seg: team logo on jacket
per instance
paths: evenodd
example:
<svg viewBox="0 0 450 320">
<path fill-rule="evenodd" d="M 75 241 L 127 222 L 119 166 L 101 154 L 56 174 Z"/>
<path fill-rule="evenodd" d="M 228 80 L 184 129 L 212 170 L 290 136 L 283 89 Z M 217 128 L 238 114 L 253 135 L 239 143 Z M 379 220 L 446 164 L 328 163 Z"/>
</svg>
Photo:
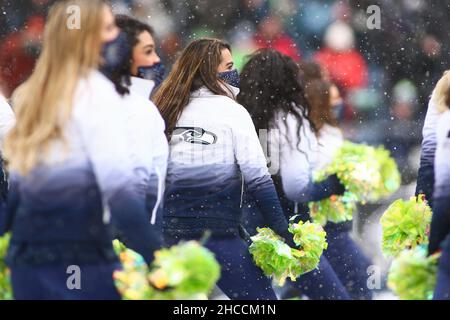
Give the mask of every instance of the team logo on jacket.
<svg viewBox="0 0 450 320">
<path fill-rule="evenodd" d="M 173 137 L 177 137 L 184 141 L 188 143 L 197 144 L 201 144 L 206 145 L 215 144 L 217 140 L 217 135 L 209 131 L 207 131 L 199 127 L 175 127 L 173 133 Z"/>
</svg>

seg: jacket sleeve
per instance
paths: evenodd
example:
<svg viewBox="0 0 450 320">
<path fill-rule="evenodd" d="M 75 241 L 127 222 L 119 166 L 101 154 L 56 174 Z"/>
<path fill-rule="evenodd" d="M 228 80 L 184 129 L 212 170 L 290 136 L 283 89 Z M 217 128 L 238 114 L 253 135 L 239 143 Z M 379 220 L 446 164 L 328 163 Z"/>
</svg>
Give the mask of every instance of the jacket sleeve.
<svg viewBox="0 0 450 320">
<path fill-rule="evenodd" d="M 432 98 L 429 103 L 427 112 L 422 132 L 423 138 L 421 149 L 420 164 L 417 181 L 416 191 L 416 195 L 420 194 L 424 194 L 427 200 L 431 203 L 433 198 L 434 176 L 434 163 L 436 148 L 436 128 L 439 117 L 439 113 Z"/>
<path fill-rule="evenodd" d="M 310 202 L 310 201 L 315 202 L 331 197 L 333 195 L 341 195 L 345 192 L 345 188 L 336 175 L 335 174 L 330 176 L 326 179 L 320 182 L 316 182 L 314 183 L 310 182 L 307 189 L 308 191 L 308 196 L 307 201 Z"/>
<path fill-rule="evenodd" d="M 236 117 L 232 127 L 233 141 L 233 146 L 236 159 L 243 176 L 243 180 L 249 193 L 255 201 L 258 208 L 268 225 L 277 233 L 287 238 L 287 233 L 288 224 L 281 207 L 276 190 L 267 167 L 267 162 L 252 120 L 250 116 L 246 110 L 242 108 Z"/>
<path fill-rule="evenodd" d="M 283 190 L 288 199 L 295 202 L 306 202 L 310 194 L 312 175 L 312 164 L 317 152 L 311 152 L 317 148 L 317 140 L 315 136 L 310 133 L 309 127 L 302 126 L 300 133 L 300 143 L 298 140 L 298 129 L 297 120 L 293 115 L 287 114 L 279 114 L 275 119 L 274 127 L 279 131 L 280 139 L 279 146 L 280 150 L 279 163 L 280 174 Z"/>
<path fill-rule="evenodd" d="M 116 234 L 126 246 L 141 254 L 148 263 L 152 262 L 154 251 L 160 248 L 162 242 L 160 230 L 151 225 L 146 206 L 146 194 L 139 191 L 137 179 L 133 172 L 133 167 L 131 159 L 131 153 L 126 136 L 126 130 L 123 120 L 125 116 L 121 99 L 111 87 L 112 92 L 93 92 L 85 97 L 86 101 L 82 101 L 75 113 L 76 120 L 85 149 L 94 171 L 98 185 L 102 193 L 105 213 L 104 218 L 105 223 L 111 222 Z"/>
</svg>

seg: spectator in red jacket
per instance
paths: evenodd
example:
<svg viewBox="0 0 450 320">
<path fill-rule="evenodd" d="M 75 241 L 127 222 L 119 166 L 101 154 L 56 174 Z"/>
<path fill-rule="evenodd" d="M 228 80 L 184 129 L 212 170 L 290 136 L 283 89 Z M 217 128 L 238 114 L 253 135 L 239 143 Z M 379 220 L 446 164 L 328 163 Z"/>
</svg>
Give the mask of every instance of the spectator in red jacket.
<svg viewBox="0 0 450 320">
<path fill-rule="evenodd" d="M 276 50 L 292 58 L 296 61 L 300 61 L 301 57 L 299 49 L 293 39 L 284 32 L 283 24 L 281 18 L 275 15 L 270 15 L 263 20 L 259 26 L 258 32 L 254 38 L 255 45 L 258 49 L 265 48 L 271 48 Z"/>
<path fill-rule="evenodd" d="M 15 89 L 24 81 L 28 78 L 32 71 L 40 50 L 42 35 L 45 21 L 44 17 L 40 15 L 36 15 L 29 18 L 22 30 L 12 33 L 6 37 L 0 47 L 0 82 L 6 97 L 9 97 Z"/>
<path fill-rule="evenodd" d="M 345 93 L 354 89 L 364 88 L 367 84 L 368 76 L 367 65 L 361 53 L 354 48 L 354 44 L 355 40 L 352 28 L 344 22 L 334 22 L 328 29 L 325 35 L 324 41 L 325 47 L 318 51 L 314 58 L 328 73 L 332 82 L 336 83 Z"/>
</svg>

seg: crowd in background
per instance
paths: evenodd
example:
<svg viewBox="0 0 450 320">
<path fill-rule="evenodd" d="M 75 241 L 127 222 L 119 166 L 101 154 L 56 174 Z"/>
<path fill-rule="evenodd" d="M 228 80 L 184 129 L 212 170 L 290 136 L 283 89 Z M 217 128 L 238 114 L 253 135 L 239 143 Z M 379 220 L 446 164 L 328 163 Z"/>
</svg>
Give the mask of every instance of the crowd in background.
<svg viewBox="0 0 450 320">
<path fill-rule="evenodd" d="M 204 36 L 212 36 L 225 39 L 231 44 L 238 69 L 242 66 L 248 54 L 261 47 L 272 47 L 300 62 L 313 59 L 322 65 L 345 97 L 346 105 L 342 118 L 347 136 L 354 140 L 385 144 L 400 162 L 407 161 L 409 152 L 420 143 L 421 124 L 426 111 L 428 98 L 434 85 L 446 69 L 450 44 L 447 40 L 450 27 L 450 6 L 444 1 L 412 0 L 243 0 L 168 0 L 112 0 L 115 13 L 126 13 L 153 25 L 160 44 L 159 53 L 167 67 L 171 65 L 180 49 L 192 40 Z M 55 0 L 7 0 L 0 3 L 0 85 L 5 96 L 9 97 L 13 90 L 30 75 L 39 52 L 47 9 Z M 381 12 L 381 29 L 367 29 L 367 8 L 372 5 L 379 5 Z M 408 180 L 415 174 L 405 166 L 404 177 Z"/>
</svg>

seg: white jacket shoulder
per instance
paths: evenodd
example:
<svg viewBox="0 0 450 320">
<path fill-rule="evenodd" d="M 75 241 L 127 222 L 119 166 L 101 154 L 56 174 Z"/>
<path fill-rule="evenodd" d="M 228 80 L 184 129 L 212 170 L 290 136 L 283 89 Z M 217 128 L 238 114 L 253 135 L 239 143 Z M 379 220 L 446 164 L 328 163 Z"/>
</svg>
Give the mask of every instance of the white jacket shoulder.
<svg viewBox="0 0 450 320">
<path fill-rule="evenodd" d="M 112 82 L 108 80 L 105 76 L 98 71 L 92 71 L 87 77 L 80 80 L 77 87 L 74 97 L 73 111 L 75 118 L 81 117 L 94 119 L 98 116 L 103 116 L 107 114 L 114 114 L 113 110 L 121 105 L 121 97 L 116 91 Z"/>
<path fill-rule="evenodd" d="M 15 116 L 13 111 L 10 106 L 7 102 L 5 98 L 0 94 L 0 141 L 3 141 L 7 133 L 14 125 L 16 120 L 15 121 Z"/>
</svg>

